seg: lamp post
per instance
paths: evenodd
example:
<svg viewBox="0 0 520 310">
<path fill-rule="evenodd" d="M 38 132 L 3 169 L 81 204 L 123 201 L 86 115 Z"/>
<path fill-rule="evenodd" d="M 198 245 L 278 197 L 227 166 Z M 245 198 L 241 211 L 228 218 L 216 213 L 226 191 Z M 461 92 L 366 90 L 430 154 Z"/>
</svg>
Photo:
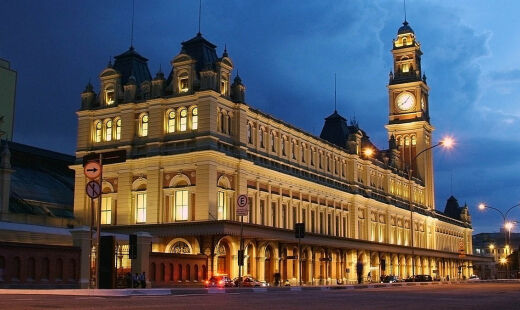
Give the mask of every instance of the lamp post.
<svg viewBox="0 0 520 310">
<path fill-rule="evenodd" d="M 412 182 L 412 175 L 414 163 L 420 155 L 436 147 L 441 146 L 447 149 L 451 149 L 454 144 L 453 139 L 449 137 L 445 137 L 444 139 L 437 143 L 423 150 L 418 153 L 411 159 L 408 171 L 408 177 L 409 191 L 408 195 L 409 199 L 410 219 L 410 227 L 412 259 L 412 279 L 414 279 L 415 273 L 415 267 L 414 246 L 414 230 L 413 219 L 414 207 L 412 199 L 412 189 L 413 191 Z"/>
<path fill-rule="evenodd" d="M 510 250 L 510 246 L 509 246 L 511 230 L 513 229 L 515 221 L 508 221 L 508 216 L 510 212 L 514 209 L 518 207 L 520 207 L 520 203 L 512 206 L 504 212 L 499 209 L 490 206 L 485 204 L 486 203 L 480 203 L 478 206 L 479 210 L 483 211 L 487 209 L 490 209 L 495 211 L 499 213 L 501 216 L 503 220 L 504 234 L 505 241 L 504 254 L 506 258 Z M 504 261 L 501 257 L 500 261 L 502 264 L 507 263 L 507 259 L 505 260 Z"/>
</svg>

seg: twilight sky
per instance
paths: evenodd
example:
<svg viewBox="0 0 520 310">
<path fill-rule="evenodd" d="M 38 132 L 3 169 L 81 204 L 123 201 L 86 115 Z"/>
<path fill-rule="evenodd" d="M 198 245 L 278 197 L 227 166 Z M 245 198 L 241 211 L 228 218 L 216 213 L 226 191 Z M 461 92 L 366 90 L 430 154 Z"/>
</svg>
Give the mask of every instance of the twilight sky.
<svg viewBox="0 0 520 310">
<path fill-rule="evenodd" d="M 387 148 L 386 124 L 388 113 L 387 85 L 389 72 L 392 68 L 391 44 L 403 20 L 402 0 L 313 1 L 203 0 L 201 33 L 217 46 L 220 56 L 226 43 L 231 58 L 247 88 L 246 101 L 251 105 L 316 135 L 320 133 L 324 118 L 334 110 L 334 72 L 337 76 L 338 112 L 348 119 L 355 117 L 379 148 Z M 442 210 L 451 193 L 463 204 L 469 204 L 475 232 L 498 231 L 501 217 L 493 211 L 479 212 L 475 206 L 482 201 L 504 210 L 520 202 L 520 160 L 516 157 L 520 152 L 520 69 L 519 2 L 512 0 L 506 1 L 464 0 L 458 1 L 408 0 L 407 5 L 408 20 L 422 46 L 422 67 L 429 80 L 431 120 L 436 129 L 434 135 L 437 141 L 447 134 L 454 136 L 458 144 L 452 151 L 434 150 L 437 208 Z M 90 78 L 99 91 L 98 75 L 105 68 L 109 58 L 127 50 L 130 44 L 132 1 L 4 0 L 0 6 L 2 18 L 0 25 L 0 57 L 11 62 L 11 68 L 18 72 L 14 141 L 71 154 L 74 154 L 76 137 L 76 111 L 80 105 L 80 94 Z M 193 37 L 198 28 L 198 0 L 150 1 L 135 0 L 134 48 L 149 60 L 149 67 L 153 77 L 160 66 L 168 73 L 171 59 L 180 52 L 180 43 Z M 511 218 L 520 221 L 520 207 L 511 213 Z"/>
</svg>

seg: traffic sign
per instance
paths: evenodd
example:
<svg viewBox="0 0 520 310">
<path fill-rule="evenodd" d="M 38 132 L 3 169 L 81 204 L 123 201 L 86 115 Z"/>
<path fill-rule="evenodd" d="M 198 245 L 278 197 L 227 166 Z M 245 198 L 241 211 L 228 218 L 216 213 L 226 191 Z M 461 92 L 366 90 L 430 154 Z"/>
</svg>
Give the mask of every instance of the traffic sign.
<svg viewBox="0 0 520 310">
<path fill-rule="evenodd" d="M 84 167 L 84 173 L 87 178 L 91 179 L 95 179 L 99 177 L 101 173 L 101 165 L 97 162 L 93 161 L 89 161 Z"/>
<path fill-rule="evenodd" d="M 101 192 L 101 188 L 100 184 L 96 181 L 91 181 L 87 183 L 86 188 L 86 192 L 89 197 L 93 199 L 97 198 L 100 196 Z"/>
<path fill-rule="evenodd" d="M 246 195 L 243 194 L 238 196 L 236 206 L 237 204 L 236 211 L 236 215 L 239 216 L 247 216 L 249 212 L 249 208 L 248 199 L 247 195 Z"/>
</svg>

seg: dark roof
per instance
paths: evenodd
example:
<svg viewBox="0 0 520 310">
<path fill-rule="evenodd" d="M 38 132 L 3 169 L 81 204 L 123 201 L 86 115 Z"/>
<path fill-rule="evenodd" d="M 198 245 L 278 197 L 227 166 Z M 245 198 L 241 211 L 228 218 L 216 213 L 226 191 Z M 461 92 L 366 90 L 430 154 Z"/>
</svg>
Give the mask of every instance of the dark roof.
<svg viewBox="0 0 520 310">
<path fill-rule="evenodd" d="M 414 33 L 413 29 L 409 26 L 408 22 L 406 20 L 403 22 L 403 26 L 401 26 L 398 30 L 398 35 L 401 34 L 410 33 Z"/>
<path fill-rule="evenodd" d="M 9 150 L 11 154 L 11 167 L 14 171 L 11 176 L 10 211 L 15 213 L 44 214 L 60 217 L 73 217 L 74 174 L 74 171 L 68 168 L 68 166 L 74 164 L 75 158 L 74 156 L 63 154 L 34 147 L 13 142 L 8 142 Z"/>
<path fill-rule="evenodd" d="M 152 79 L 147 64 L 148 59 L 144 57 L 137 53 L 133 47 L 130 47 L 129 50 L 115 57 L 115 62 L 113 68 L 118 71 L 121 75 L 121 81 L 123 85 L 127 85 L 128 79 L 133 75 L 138 86 L 145 81 L 151 81 Z"/>
<path fill-rule="evenodd" d="M 444 212 L 445 215 L 455 219 L 461 220 L 460 214 L 462 209 L 459 205 L 457 200 L 454 196 L 450 196 L 448 200 L 447 201 Z"/>
<path fill-rule="evenodd" d="M 216 52 L 216 46 L 202 37 L 201 33 L 198 33 L 195 37 L 189 40 L 182 43 L 182 52 L 187 54 L 195 60 L 196 60 L 196 71 L 199 72 L 204 69 L 209 67 L 213 68 L 216 61 L 219 59 Z"/>
<path fill-rule="evenodd" d="M 348 128 L 346 119 L 337 113 L 337 111 L 333 111 L 335 112 L 326 118 L 325 117 L 325 122 L 320 135 L 320 138 L 325 140 L 339 147 L 346 148 L 346 144 L 348 136 L 350 132 L 349 128 Z"/>
</svg>

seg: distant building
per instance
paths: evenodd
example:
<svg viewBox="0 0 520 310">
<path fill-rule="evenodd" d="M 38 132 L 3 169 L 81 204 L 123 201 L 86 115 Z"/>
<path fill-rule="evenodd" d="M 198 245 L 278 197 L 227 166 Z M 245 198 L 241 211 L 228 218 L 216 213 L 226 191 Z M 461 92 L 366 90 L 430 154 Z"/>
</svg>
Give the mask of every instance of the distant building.
<svg viewBox="0 0 520 310">
<path fill-rule="evenodd" d="M 12 140 L 13 134 L 15 103 L 16 83 L 17 75 L 16 71 L 12 70 L 8 61 L 0 59 L 0 119 L 1 117 L 0 126 L 0 138 L 8 140 Z"/>
<path fill-rule="evenodd" d="M 4 221 L 31 224 L 37 224 L 53 226 L 66 226 L 73 223 L 73 212 L 74 172 L 67 167 L 75 162 L 72 156 L 17 143 L 4 141 L 1 145 L 0 184 L 0 220 Z"/>
<path fill-rule="evenodd" d="M 520 244 L 520 233 L 511 233 L 509 236 L 508 232 L 500 231 L 502 232 L 488 233 L 480 233 L 473 236 L 474 254 L 477 255 L 492 256 L 497 262 L 502 258 L 506 257 L 519 248 Z"/>
</svg>

